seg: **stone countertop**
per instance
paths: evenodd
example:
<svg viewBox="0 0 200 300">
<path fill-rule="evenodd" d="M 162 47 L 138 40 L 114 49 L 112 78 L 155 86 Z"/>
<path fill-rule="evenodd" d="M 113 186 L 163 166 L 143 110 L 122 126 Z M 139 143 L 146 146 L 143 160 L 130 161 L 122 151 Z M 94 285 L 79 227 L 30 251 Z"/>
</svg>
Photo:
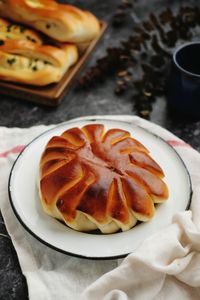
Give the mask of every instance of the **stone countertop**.
<svg viewBox="0 0 200 300">
<path fill-rule="evenodd" d="M 132 97 L 130 91 L 122 95 L 116 95 L 114 92 L 114 81 L 112 75 L 102 82 L 87 90 L 77 89 L 75 83 L 58 107 L 51 108 L 20 100 L 6 96 L 0 95 L 1 104 L 0 107 L 0 126 L 15 127 L 28 127 L 41 124 L 56 124 L 70 119 L 76 117 L 87 115 L 127 114 L 132 115 L 137 114 L 134 108 L 134 97 Z M 0 300 L 7 300 L 14 299 L 19 300 L 28 299 L 28 294 L 26 281 L 21 272 L 17 257 L 10 238 L 7 234 L 1 215 L 0 218 Z M 125 25 L 115 28 L 111 25 L 112 21 L 113 15 L 121 1 L 117 0 L 97 1 L 99 0 L 81 1 L 68 1 L 68 2 L 92 11 L 96 16 L 107 21 L 109 26 L 102 40 L 90 59 L 86 68 L 92 66 L 96 60 L 105 55 L 106 48 L 118 46 L 120 42 L 128 37 L 134 29 L 134 22 L 129 18 Z M 150 120 L 166 128 L 200 151 L 200 120 L 187 119 L 179 116 L 168 109 L 165 97 L 157 97 L 153 104 L 150 116 Z M 136 1 L 134 1 L 134 14 L 140 19 L 145 19 L 152 10 L 156 13 L 166 7 L 166 1 L 162 0 L 158 1 L 154 0 L 146 2 L 145 0 Z M 181 5 L 185 4 L 197 5 L 198 1 L 170 1 L 171 7 L 175 10 Z"/>
</svg>

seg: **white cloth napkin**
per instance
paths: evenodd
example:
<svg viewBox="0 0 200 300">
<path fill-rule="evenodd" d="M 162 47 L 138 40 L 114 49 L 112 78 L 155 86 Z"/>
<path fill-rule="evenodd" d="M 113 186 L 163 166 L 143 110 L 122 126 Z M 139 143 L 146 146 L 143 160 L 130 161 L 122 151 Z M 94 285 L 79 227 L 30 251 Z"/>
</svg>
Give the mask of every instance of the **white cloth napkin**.
<svg viewBox="0 0 200 300">
<path fill-rule="evenodd" d="M 91 300 L 118 300 L 183 299 L 200 299 L 200 154 L 168 131 L 155 124 L 135 116 L 103 116 L 110 119 L 125 120 L 144 127 L 163 138 L 174 147 L 184 161 L 191 175 L 194 192 L 190 211 L 184 211 L 174 215 L 172 223 L 165 229 L 150 237 L 141 244 L 138 249 L 123 260 L 97 261 L 75 258 L 57 252 L 45 246 L 26 232 L 14 215 L 9 203 L 7 189 L 8 178 L 11 167 L 18 154 L 27 143 L 44 131 L 50 128 L 50 126 L 39 126 L 26 129 L 0 127 L 0 207 L 9 233 L 18 256 L 22 271 L 27 280 L 29 295 L 30 300 L 74 300 L 78 299 Z"/>
</svg>

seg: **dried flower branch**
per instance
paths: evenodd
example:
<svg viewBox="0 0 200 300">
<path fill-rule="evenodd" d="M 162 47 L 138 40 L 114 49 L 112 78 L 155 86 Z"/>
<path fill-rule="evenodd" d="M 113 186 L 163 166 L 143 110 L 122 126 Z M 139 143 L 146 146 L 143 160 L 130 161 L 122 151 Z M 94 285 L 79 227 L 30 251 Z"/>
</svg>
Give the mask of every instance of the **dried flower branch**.
<svg viewBox="0 0 200 300">
<path fill-rule="evenodd" d="M 149 117 L 152 109 L 152 105 L 156 97 L 165 95 L 166 91 L 166 83 L 172 51 L 179 41 L 192 40 L 197 30 L 191 30 L 200 26 L 200 11 L 198 7 L 181 6 L 176 16 L 169 7 L 158 15 L 151 13 L 147 20 L 142 21 L 139 25 L 135 26 L 134 32 L 126 41 L 122 41 L 119 47 L 113 48 L 108 48 L 105 56 L 97 61 L 95 65 L 87 70 L 78 83 L 79 88 L 87 88 L 94 87 L 95 83 L 105 80 L 107 76 L 112 76 L 116 81 L 115 94 L 121 94 L 125 93 L 127 89 L 131 89 L 133 92 L 134 109 L 136 110 L 137 114 L 145 118 Z M 124 15 L 130 13 L 134 4 L 127 0 L 119 7 Z M 114 16 L 115 21 L 114 26 L 118 25 L 123 23 L 123 19 L 117 12 Z M 139 79 L 137 74 L 141 74 Z M 117 17 L 119 19 L 117 24 Z"/>
</svg>

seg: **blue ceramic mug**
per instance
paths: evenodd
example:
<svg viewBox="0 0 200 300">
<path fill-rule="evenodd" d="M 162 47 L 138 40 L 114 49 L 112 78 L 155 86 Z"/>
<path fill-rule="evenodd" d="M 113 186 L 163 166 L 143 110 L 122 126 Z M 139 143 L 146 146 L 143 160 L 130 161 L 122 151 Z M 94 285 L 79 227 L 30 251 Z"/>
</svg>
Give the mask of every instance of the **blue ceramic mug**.
<svg viewBox="0 0 200 300">
<path fill-rule="evenodd" d="M 200 42 L 191 42 L 181 46 L 177 49 L 175 51 L 173 55 L 173 59 L 168 83 L 167 94 L 168 102 L 170 107 L 177 112 L 191 117 L 200 117 Z"/>
</svg>

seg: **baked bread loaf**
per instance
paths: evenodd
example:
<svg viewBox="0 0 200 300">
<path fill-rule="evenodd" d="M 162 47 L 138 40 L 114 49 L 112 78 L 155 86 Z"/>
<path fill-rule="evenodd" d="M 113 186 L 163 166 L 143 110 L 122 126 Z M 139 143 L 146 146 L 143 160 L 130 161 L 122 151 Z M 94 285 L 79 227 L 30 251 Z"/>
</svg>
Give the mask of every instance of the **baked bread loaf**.
<svg viewBox="0 0 200 300">
<path fill-rule="evenodd" d="M 13 24 L 9 22 L 4 19 L 0 18 L 0 40 L 5 40 L 9 39 L 13 40 L 23 40 L 32 41 L 33 43 L 42 44 L 43 42 L 43 41 L 39 34 L 34 31 L 27 28 L 21 25 L 13 23 Z"/>
<path fill-rule="evenodd" d="M 65 222 L 70 227 L 79 231 L 90 231 L 98 229 L 103 233 L 112 233 L 120 230 L 125 231 L 130 229 L 139 221 L 148 221 L 153 217 L 155 210 L 154 203 L 160 203 L 165 201 L 168 197 L 168 189 L 166 184 L 163 180 L 164 174 L 162 170 L 156 162 L 151 158 L 147 149 L 139 142 L 130 136 L 129 132 L 119 129 L 113 128 L 105 132 L 104 125 L 100 124 L 89 124 L 81 128 L 70 128 L 59 136 L 54 136 L 47 144 L 41 157 L 40 166 L 39 189 L 41 201 L 45 212 L 50 215 Z"/>
<path fill-rule="evenodd" d="M 48 36 L 58 41 L 63 42 L 71 42 L 76 43 L 89 42 L 98 35 L 100 28 L 99 22 L 95 16 L 88 11 L 84 11 L 73 6 L 69 5 L 60 4 L 53 0 L 8 0 L 4 1 L 0 1 L 0 16 L 15 21 L 26 24 L 44 33 Z"/>
<path fill-rule="evenodd" d="M 74 45 L 65 43 L 56 45 L 56 46 L 44 44 L 42 39 L 38 34 L 31 30 L 28 30 L 21 26 L 14 24 L 10 24 L 2 19 L 0 21 L 0 79 L 22 83 L 33 85 L 42 86 L 52 83 L 58 82 L 69 68 L 72 65 L 78 60 L 78 54 L 77 47 Z"/>
</svg>

